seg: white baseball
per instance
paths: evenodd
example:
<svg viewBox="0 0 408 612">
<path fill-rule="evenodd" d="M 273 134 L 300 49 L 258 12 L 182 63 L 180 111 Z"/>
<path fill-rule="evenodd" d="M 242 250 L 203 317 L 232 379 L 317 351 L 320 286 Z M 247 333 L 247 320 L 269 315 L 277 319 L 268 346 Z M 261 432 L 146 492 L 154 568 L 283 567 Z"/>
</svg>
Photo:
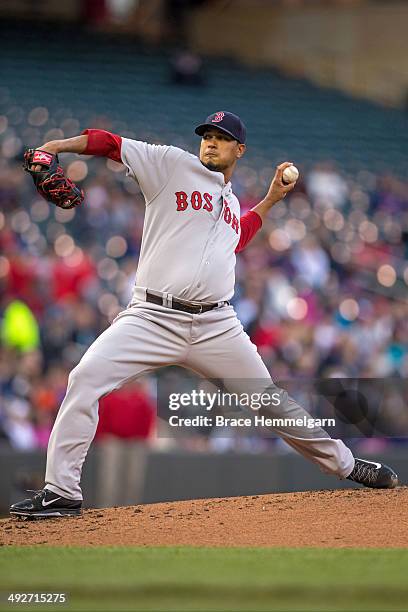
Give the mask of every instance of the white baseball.
<svg viewBox="0 0 408 612">
<path fill-rule="evenodd" d="M 288 167 L 283 171 L 283 181 L 288 184 L 295 182 L 296 182 L 299 176 L 299 172 L 296 166 L 293 165 Z"/>
</svg>

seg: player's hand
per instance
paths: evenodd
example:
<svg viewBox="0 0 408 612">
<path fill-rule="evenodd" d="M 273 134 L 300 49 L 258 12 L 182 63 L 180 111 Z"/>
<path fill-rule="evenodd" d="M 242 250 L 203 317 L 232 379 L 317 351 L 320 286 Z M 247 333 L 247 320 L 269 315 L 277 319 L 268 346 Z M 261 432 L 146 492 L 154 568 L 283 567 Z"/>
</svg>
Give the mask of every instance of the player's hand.
<svg viewBox="0 0 408 612">
<path fill-rule="evenodd" d="M 294 164 L 291 162 L 284 162 L 276 167 L 276 171 L 268 191 L 267 198 L 269 200 L 273 203 L 275 203 L 283 199 L 289 191 L 293 190 L 296 183 L 285 184 L 283 181 L 283 173 L 286 168 Z"/>
<path fill-rule="evenodd" d="M 31 175 L 35 186 L 38 192 L 46 201 L 51 202 L 57 206 L 64 209 L 70 209 L 82 203 L 84 199 L 84 192 L 70 179 L 65 176 L 63 168 L 59 164 L 58 155 L 39 149 L 33 149 L 27 148 L 24 154 L 23 165 L 23 169 Z"/>
<path fill-rule="evenodd" d="M 48 142 L 42 146 L 38 147 L 36 148 L 38 149 L 52 154 L 54 155 L 59 153 L 58 148 L 57 141 L 50 141 L 52 142 Z M 39 171 L 43 168 L 39 165 L 32 165 L 30 169 L 34 171 Z"/>
</svg>

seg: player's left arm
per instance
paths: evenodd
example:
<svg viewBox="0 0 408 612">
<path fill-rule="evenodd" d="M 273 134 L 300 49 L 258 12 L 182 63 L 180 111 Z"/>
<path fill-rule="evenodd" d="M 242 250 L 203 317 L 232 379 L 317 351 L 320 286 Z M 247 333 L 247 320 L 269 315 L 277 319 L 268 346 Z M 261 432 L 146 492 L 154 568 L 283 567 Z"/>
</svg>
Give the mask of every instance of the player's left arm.
<svg viewBox="0 0 408 612">
<path fill-rule="evenodd" d="M 50 141 L 37 148 L 37 150 L 44 151 L 56 155 L 63 153 L 72 153 L 107 157 L 118 162 L 122 162 L 121 157 L 121 153 L 122 137 L 104 130 L 94 129 L 85 129 L 81 135 L 66 139 Z M 40 166 L 35 169 L 39 170 Z"/>
<path fill-rule="evenodd" d="M 283 183 L 283 173 L 286 168 L 293 164 L 289 162 L 285 162 L 277 166 L 275 174 L 265 198 L 241 217 L 240 222 L 241 231 L 240 235 L 240 239 L 234 253 L 242 251 L 245 248 L 262 226 L 263 222 L 271 208 L 285 197 L 287 193 L 294 189 L 295 183 L 287 184 Z"/>
</svg>

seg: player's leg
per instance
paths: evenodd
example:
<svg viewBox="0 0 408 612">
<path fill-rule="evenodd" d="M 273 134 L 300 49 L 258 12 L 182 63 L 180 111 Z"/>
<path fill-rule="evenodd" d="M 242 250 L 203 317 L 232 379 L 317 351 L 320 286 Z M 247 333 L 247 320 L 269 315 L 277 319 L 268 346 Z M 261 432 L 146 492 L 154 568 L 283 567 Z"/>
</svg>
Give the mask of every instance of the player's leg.
<svg viewBox="0 0 408 612">
<path fill-rule="evenodd" d="M 221 380 L 229 392 L 242 393 L 258 393 L 279 394 L 279 405 L 270 407 L 261 413 L 268 417 L 297 419 L 310 418 L 309 414 L 283 390 L 276 387 L 255 346 L 244 331 L 232 308 L 215 310 L 201 316 L 201 326 L 197 325 L 196 341 L 191 345 L 185 365 L 198 372 L 205 377 Z M 318 465 L 323 471 L 345 477 L 349 475 L 354 466 L 354 459 L 350 450 L 341 440 L 333 439 L 320 427 L 309 429 L 302 427 L 279 427 L 274 430 L 291 446 L 304 456 Z"/>
<path fill-rule="evenodd" d="M 100 398 L 134 378 L 161 366 L 178 361 L 185 352 L 188 323 L 171 311 L 156 313 L 161 307 L 147 308 L 141 306 L 122 313 L 115 321 L 91 346 L 69 376 L 68 387 L 49 440 L 45 482 L 46 500 L 42 491 L 32 499 L 11 506 L 10 513 L 22 516 L 58 516 L 77 513 L 82 497 L 80 482 L 82 466 L 96 430 L 98 419 L 98 402 Z M 63 505 L 62 512 L 58 514 L 58 504 Z"/>
<path fill-rule="evenodd" d="M 176 362 L 185 351 L 185 341 L 182 337 L 183 323 L 177 315 L 171 313 L 166 316 L 151 309 L 139 309 L 123 313 L 90 347 L 69 377 L 67 391 L 53 428 L 48 447 L 46 483 L 48 489 L 67 498 L 77 499 L 82 497 L 79 483 L 83 463 L 96 430 L 98 419 L 98 402 L 101 397 L 122 386 L 131 379 L 151 371 L 158 367 Z"/>
</svg>

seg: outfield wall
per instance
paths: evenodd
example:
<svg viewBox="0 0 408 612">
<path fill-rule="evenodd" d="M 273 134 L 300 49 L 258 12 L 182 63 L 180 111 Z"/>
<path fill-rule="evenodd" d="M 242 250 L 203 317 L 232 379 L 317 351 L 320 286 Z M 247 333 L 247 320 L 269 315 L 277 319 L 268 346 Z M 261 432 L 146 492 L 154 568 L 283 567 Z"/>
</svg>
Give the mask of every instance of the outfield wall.
<svg viewBox="0 0 408 612">
<path fill-rule="evenodd" d="M 134 503 L 148 503 L 196 498 L 221 497 L 295 491 L 344 488 L 354 485 L 323 474 L 312 464 L 295 454 L 257 454 L 229 453 L 223 454 L 193 453 L 185 451 L 159 452 L 147 451 L 143 459 L 140 448 L 136 448 L 140 462 L 146 470 L 128 470 L 129 465 L 117 465 L 117 470 L 112 471 L 119 494 L 111 503 L 101 503 L 101 491 L 106 491 L 108 480 L 105 460 L 104 471 L 100 472 L 101 460 L 98 449 L 94 447 L 90 452 L 84 469 L 82 482 L 86 507 L 109 505 L 126 505 Z M 0 514 L 7 512 L 9 504 L 21 498 L 25 488 L 42 488 L 45 463 L 45 453 L 36 452 L 20 453 L 0 447 Z M 398 472 L 402 484 L 408 483 L 408 448 L 402 447 L 384 454 L 376 454 L 374 458 L 389 464 Z"/>
</svg>

